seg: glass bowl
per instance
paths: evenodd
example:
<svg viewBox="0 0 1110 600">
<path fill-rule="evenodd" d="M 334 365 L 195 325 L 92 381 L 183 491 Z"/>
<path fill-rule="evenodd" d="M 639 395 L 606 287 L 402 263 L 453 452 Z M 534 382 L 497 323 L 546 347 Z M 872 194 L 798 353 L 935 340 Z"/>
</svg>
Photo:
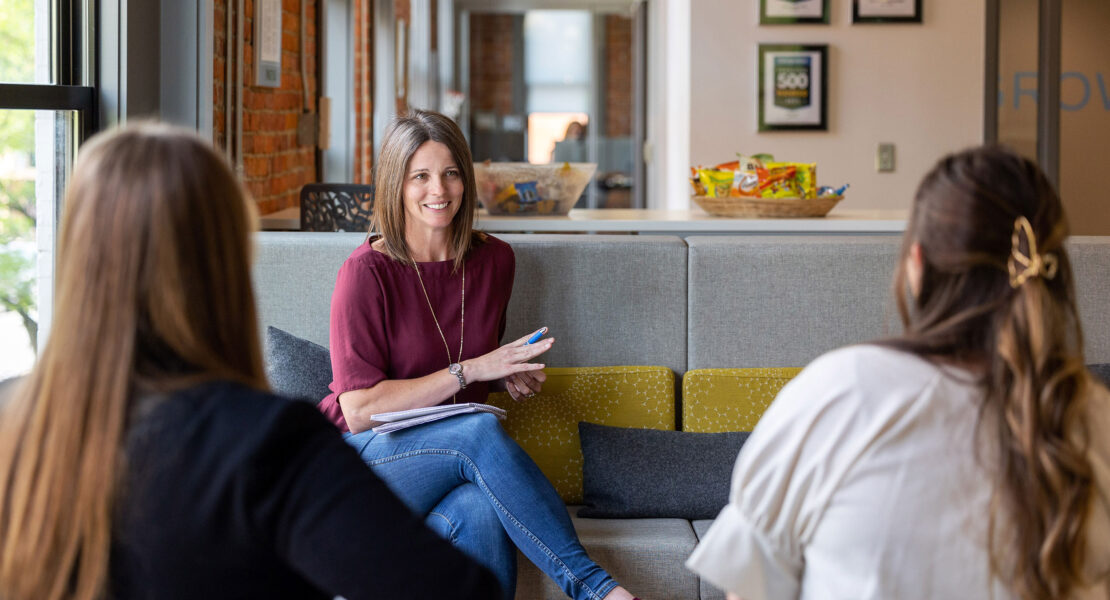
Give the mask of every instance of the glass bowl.
<svg viewBox="0 0 1110 600">
<path fill-rule="evenodd" d="M 474 163 L 478 199 L 491 215 L 566 215 L 573 207 L 590 181 L 597 167 L 597 163 L 556 163 L 541 165 L 518 162 L 490 162 Z"/>
</svg>

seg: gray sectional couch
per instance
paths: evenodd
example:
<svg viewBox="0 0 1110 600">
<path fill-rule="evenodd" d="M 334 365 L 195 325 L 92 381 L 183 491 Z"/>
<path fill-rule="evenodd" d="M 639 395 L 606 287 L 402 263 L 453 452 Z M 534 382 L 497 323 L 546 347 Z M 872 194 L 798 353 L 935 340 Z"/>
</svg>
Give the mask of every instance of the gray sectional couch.
<svg viewBox="0 0 1110 600">
<path fill-rule="evenodd" d="M 544 360 L 552 367 L 627 365 L 666 365 L 680 379 L 687 370 L 717 367 L 799 367 L 834 347 L 897 333 L 899 326 L 890 297 L 890 281 L 900 244 L 897 236 L 714 236 L 698 237 L 575 235 L 501 235 L 516 250 L 517 268 L 507 331 L 515 335 L 547 324 L 558 342 Z M 327 346 L 330 297 L 337 271 L 348 254 L 366 238 L 362 233 L 259 233 L 254 275 L 262 327 L 271 326 Z M 587 551 L 632 591 L 645 598 L 723 598 L 723 594 L 701 582 L 682 565 L 710 522 L 679 519 L 580 519 L 570 510 Z M 1082 237 L 1070 241 L 1089 362 L 1110 362 L 1110 238 Z M 556 587 L 522 559 L 517 598 L 563 598 Z"/>
</svg>

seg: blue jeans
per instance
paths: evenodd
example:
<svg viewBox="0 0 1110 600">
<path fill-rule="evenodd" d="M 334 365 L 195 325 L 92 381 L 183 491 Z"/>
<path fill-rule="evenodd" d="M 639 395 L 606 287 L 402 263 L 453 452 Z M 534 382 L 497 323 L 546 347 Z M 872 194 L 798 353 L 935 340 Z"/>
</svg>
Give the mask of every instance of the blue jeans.
<svg viewBox="0 0 1110 600">
<path fill-rule="evenodd" d="M 590 559 L 578 540 L 564 504 L 534 462 L 504 431 L 495 416 L 485 413 L 459 415 L 385 435 L 369 431 L 346 435 L 346 440 L 413 512 L 426 516 L 427 523 L 495 573 L 511 599 L 515 589 L 515 555 L 507 545 L 497 543 L 506 534 L 524 555 L 555 581 L 570 598 L 600 600 L 618 585 L 614 579 Z M 500 524 L 500 531 L 492 532 L 488 524 L 491 512 Z"/>
</svg>

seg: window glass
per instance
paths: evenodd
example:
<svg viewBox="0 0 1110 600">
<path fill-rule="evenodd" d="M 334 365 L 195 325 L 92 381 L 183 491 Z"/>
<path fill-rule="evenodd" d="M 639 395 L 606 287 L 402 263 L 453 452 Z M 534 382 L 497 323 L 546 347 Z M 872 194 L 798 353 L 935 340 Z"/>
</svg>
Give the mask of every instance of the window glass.
<svg viewBox="0 0 1110 600">
<path fill-rule="evenodd" d="M 1037 119 L 1037 69 L 1038 2 L 1034 0 L 1010 0 L 1001 3 L 999 29 L 999 74 L 998 141 L 1032 159 L 1036 160 Z"/>
<path fill-rule="evenodd" d="M 34 0 L 0 0 L 0 83 L 46 83 L 45 75 L 48 69 L 40 68 L 37 73 L 35 60 L 36 38 L 42 38 L 42 47 L 46 48 L 49 41 L 49 36 L 38 15 L 46 11 L 36 8 Z"/>
<path fill-rule="evenodd" d="M 1110 24 L 1110 4 L 1103 0 L 1070 0 L 1062 3 L 1062 26 L 1060 104 L 1059 190 L 1067 212 L 1071 233 L 1079 235 L 1110 235 L 1110 203 L 1107 199 L 1107 186 L 1104 174 L 1106 158 L 1110 152 L 1110 39 L 1105 34 Z"/>
<path fill-rule="evenodd" d="M 38 322 L 36 272 L 36 167 L 34 147 L 35 112 L 29 111 L 0 110 L 0 379 L 27 372 L 33 364 Z"/>
</svg>

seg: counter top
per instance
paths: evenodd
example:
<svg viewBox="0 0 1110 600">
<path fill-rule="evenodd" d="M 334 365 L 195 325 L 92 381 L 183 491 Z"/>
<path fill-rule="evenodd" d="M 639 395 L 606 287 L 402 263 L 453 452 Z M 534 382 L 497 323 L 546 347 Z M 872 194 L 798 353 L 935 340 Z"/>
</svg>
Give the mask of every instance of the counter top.
<svg viewBox="0 0 1110 600">
<path fill-rule="evenodd" d="M 904 230 L 907 214 L 905 210 L 833 210 L 824 218 L 778 218 L 744 219 L 712 216 L 700 210 L 575 209 L 566 216 L 493 216 L 480 209 L 476 223 L 476 229 L 492 232 L 615 232 L 688 235 L 734 233 L 778 234 L 835 233 L 846 234 L 899 234 Z M 291 208 L 261 216 L 262 230 L 299 230 L 299 208 Z"/>
</svg>

